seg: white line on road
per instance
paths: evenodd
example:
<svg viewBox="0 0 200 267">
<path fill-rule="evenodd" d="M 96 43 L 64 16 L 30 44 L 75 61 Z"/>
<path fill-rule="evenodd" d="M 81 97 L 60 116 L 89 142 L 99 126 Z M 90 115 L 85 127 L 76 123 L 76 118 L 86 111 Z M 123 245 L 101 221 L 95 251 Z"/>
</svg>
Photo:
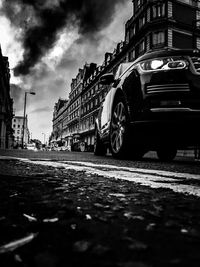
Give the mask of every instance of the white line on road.
<svg viewBox="0 0 200 267">
<path fill-rule="evenodd" d="M 200 175 L 191 174 L 187 173 L 180 173 L 164 171 L 136 168 L 123 167 L 111 165 L 96 164 L 89 162 L 64 161 L 56 162 L 45 160 L 46 161 L 35 160 L 19 159 L 33 164 L 37 164 L 49 166 L 56 167 L 56 168 L 63 167 L 67 170 L 68 169 L 78 171 L 85 171 L 85 173 L 89 175 L 94 174 L 102 176 L 108 178 L 112 178 L 130 181 L 153 188 L 164 188 L 173 190 L 175 192 L 193 195 L 200 197 Z M 197 184 L 199 180 L 199 185 Z"/>
<path fill-rule="evenodd" d="M 34 164 L 50 166 L 58 168 L 63 167 L 66 169 L 71 169 L 77 171 L 85 171 L 87 175 L 94 174 L 103 176 L 106 178 L 112 178 L 130 181 L 154 188 L 165 188 L 173 190 L 175 192 L 193 195 L 200 197 L 200 175 L 187 173 L 183 173 L 171 172 L 159 170 L 146 169 L 129 167 L 122 167 L 113 165 L 101 164 L 96 164 L 89 162 L 66 161 L 54 162 L 48 159 L 43 159 L 31 160 L 27 159 L 17 158 L 19 160 Z M 15 158 L 13 157 L 8 157 L 0 156 L 0 158 Z"/>
</svg>

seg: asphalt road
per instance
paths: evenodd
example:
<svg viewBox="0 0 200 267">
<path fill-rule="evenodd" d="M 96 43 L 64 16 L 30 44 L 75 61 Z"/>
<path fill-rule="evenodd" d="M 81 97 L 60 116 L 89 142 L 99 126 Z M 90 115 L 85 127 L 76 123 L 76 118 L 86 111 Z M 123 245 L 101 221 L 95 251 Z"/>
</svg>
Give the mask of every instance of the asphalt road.
<svg viewBox="0 0 200 267">
<path fill-rule="evenodd" d="M 173 163 L 160 163 L 152 154 L 147 156 L 141 161 L 127 161 L 115 160 L 111 157 L 96 157 L 91 153 L 51 152 L 37 152 L 21 150 L 0 150 L 0 159 L 0 266 L 37 266 L 41 267 L 74 266 L 120 266 L 129 267 L 168 266 L 200 266 L 200 258 L 200 163 L 192 158 L 177 157 Z"/>
</svg>

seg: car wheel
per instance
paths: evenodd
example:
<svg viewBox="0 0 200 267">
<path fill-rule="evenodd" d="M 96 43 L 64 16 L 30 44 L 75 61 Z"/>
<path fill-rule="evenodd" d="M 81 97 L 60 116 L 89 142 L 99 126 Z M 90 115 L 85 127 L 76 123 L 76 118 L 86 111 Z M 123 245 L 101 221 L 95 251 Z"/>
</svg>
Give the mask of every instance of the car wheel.
<svg viewBox="0 0 200 267">
<path fill-rule="evenodd" d="M 95 130 L 94 146 L 94 155 L 100 156 L 104 156 L 106 153 L 106 147 L 102 142 L 100 139 L 100 138 L 97 128 Z"/>
<path fill-rule="evenodd" d="M 177 151 L 178 150 L 174 147 L 170 147 L 171 146 L 167 147 L 160 147 L 157 151 L 157 155 L 159 159 L 159 160 L 164 161 L 174 161 L 172 160 L 176 157 Z"/>
<path fill-rule="evenodd" d="M 111 152 L 114 157 L 119 158 L 125 157 L 126 154 L 128 157 L 128 144 L 129 140 L 128 135 L 128 118 L 126 108 L 124 102 L 121 98 L 117 98 L 115 102 L 114 103 L 113 109 L 111 117 L 110 132 L 110 146 Z"/>
</svg>

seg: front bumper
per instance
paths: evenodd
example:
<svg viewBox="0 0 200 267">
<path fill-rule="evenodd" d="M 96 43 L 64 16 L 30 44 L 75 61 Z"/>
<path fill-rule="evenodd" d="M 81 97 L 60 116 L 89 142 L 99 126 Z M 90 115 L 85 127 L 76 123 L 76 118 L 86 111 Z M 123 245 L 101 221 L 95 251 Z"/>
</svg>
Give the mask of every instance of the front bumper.
<svg viewBox="0 0 200 267">
<path fill-rule="evenodd" d="M 200 144 L 200 110 L 193 110 L 184 108 L 173 108 L 169 109 L 154 109 L 147 115 L 141 120 L 138 120 L 130 123 L 130 127 L 132 136 L 142 143 L 147 144 L 150 148 L 154 148 L 158 146 L 163 142 L 168 145 L 174 144 L 179 149 L 198 144 Z"/>
</svg>

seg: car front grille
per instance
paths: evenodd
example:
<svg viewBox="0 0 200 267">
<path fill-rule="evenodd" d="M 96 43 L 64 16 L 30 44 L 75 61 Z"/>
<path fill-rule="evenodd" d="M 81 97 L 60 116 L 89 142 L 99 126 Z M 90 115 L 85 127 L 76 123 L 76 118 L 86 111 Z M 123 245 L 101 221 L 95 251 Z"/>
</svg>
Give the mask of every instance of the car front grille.
<svg viewBox="0 0 200 267">
<path fill-rule="evenodd" d="M 160 93 L 177 92 L 186 92 L 190 91 L 190 89 L 189 84 L 185 83 L 181 84 L 170 84 L 154 85 L 147 85 L 146 89 L 146 93 L 149 94 Z"/>
<path fill-rule="evenodd" d="M 200 73 L 200 57 L 191 57 L 192 62 L 196 71 L 199 73 Z"/>
</svg>

